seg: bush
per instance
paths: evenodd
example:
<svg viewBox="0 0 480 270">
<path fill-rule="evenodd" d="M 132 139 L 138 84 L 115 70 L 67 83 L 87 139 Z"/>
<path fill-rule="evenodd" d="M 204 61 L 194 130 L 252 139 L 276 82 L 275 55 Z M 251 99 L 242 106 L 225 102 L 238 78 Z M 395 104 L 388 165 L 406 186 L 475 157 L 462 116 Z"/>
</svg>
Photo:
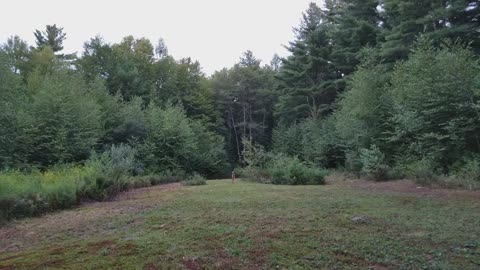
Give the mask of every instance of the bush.
<svg viewBox="0 0 480 270">
<path fill-rule="evenodd" d="M 16 171 L 6 171 L 0 172 L 0 222 L 14 218 L 40 215 L 45 212 L 72 207 L 83 200 L 102 200 L 110 198 L 119 192 L 134 188 L 166 183 L 179 182 L 185 178 L 185 172 L 178 170 L 167 170 L 160 174 L 141 176 L 133 176 L 135 168 L 138 164 L 135 159 L 136 151 L 130 146 L 121 144 L 117 146 L 112 146 L 101 154 L 93 154 L 84 166 L 62 165 L 55 166 L 43 172 L 39 171 L 24 172 Z M 199 177 L 195 176 L 191 181 L 199 182 Z"/>
<path fill-rule="evenodd" d="M 171 171 L 173 170 L 167 170 L 167 171 L 157 174 L 150 174 L 142 176 L 136 176 L 131 178 L 132 180 L 131 182 L 135 183 L 135 187 L 141 187 L 153 185 L 163 184 L 179 182 L 186 178 L 186 173 L 180 170 Z"/>
<path fill-rule="evenodd" d="M 101 199 L 99 200 L 110 198 L 119 192 L 124 191 L 136 184 L 130 181 L 132 179 L 128 176 L 132 175 L 136 165 L 135 155 L 137 151 L 130 146 L 122 144 L 117 146 L 113 145 L 103 153 L 101 155 L 93 154 L 91 158 L 87 163 L 87 167 L 92 168 L 96 173 L 95 177 L 87 183 L 83 192 L 91 199 Z"/>
<path fill-rule="evenodd" d="M 186 180 L 181 183 L 186 186 L 191 186 L 206 185 L 207 183 L 205 178 L 197 173 L 195 173 Z"/>
<path fill-rule="evenodd" d="M 245 139 L 243 143 L 245 147 L 243 154 L 243 161 L 247 166 L 240 170 L 240 174 L 248 180 L 264 183 L 298 185 L 319 184 L 324 184 L 324 178 L 327 173 L 325 170 L 319 169 L 302 162 L 296 155 L 294 158 L 281 154 L 274 154 L 270 152 L 266 152 L 262 147 L 255 145 Z"/>
<path fill-rule="evenodd" d="M 463 159 L 463 165 L 450 175 L 448 183 L 450 187 L 459 188 L 466 188 L 471 190 L 475 190 L 480 189 L 480 160 L 477 156 Z"/>
<path fill-rule="evenodd" d="M 387 180 L 388 167 L 385 163 L 385 157 L 378 147 L 373 145 L 368 149 L 362 149 L 360 152 L 360 159 L 362 166 L 362 172 L 368 177 L 376 181 Z"/>
<path fill-rule="evenodd" d="M 271 175 L 271 182 L 274 184 L 303 185 L 313 185 L 324 184 L 325 182 L 324 178 L 328 173 L 324 170 L 320 169 L 309 166 L 301 161 L 296 157 L 293 158 L 284 156 L 277 156 L 272 162 L 270 171 Z"/>
<path fill-rule="evenodd" d="M 185 112 L 181 107 L 177 106 L 168 105 L 163 108 L 158 107 L 152 103 L 146 110 L 147 135 L 144 141 L 138 146 L 141 153 L 142 162 L 146 165 L 147 171 L 156 173 L 168 170 L 182 170 L 188 173 L 198 172 L 208 175 L 216 175 L 223 174 L 226 159 L 225 152 L 223 148 L 224 142 L 222 137 L 207 130 L 200 122 L 188 118 Z"/>
<path fill-rule="evenodd" d="M 45 172 L 34 171 L 29 173 L 22 173 L 18 171 L 5 171 L 0 174 L 0 221 L 17 217 L 36 216 L 48 211 L 72 207 L 80 201 L 81 188 L 85 185 L 84 179 L 89 179 L 93 178 L 94 171 L 76 166 L 56 166 Z"/>
<path fill-rule="evenodd" d="M 468 158 L 464 160 L 464 164 L 461 168 L 457 170 L 456 175 L 457 176 L 466 180 L 471 180 L 476 181 L 480 183 L 480 159 L 475 157 L 473 158 Z"/>
<path fill-rule="evenodd" d="M 251 166 L 246 167 L 235 170 L 239 173 L 236 176 L 245 180 L 254 182 L 265 183 L 271 183 L 271 175 L 269 170 L 264 168 L 255 167 Z"/>
<path fill-rule="evenodd" d="M 437 174 L 434 169 L 435 167 L 432 161 L 428 158 L 424 158 L 417 161 L 411 162 L 405 165 L 404 164 L 405 174 L 406 177 L 412 179 L 417 183 L 423 185 L 431 185 L 438 181 Z"/>
</svg>

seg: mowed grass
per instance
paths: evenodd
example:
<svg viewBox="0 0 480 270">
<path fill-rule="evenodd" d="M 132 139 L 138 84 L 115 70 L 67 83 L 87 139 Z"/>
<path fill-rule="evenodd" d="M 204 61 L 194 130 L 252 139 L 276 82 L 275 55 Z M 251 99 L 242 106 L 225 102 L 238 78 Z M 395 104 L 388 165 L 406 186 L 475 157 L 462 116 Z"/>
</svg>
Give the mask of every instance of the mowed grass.
<svg viewBox="0 0 480 270">
<path fill-rule="evenodd" d="M 279 186 L 242 182 L 232 183 L 226 180 L 208 181 L 208 185 L 191 187 L 172 185 L 167 188 L 155 187 L 133 191 L 112 202 L 88 204 L 76 209 L 54 213 L 38 218 L 20 220 L 0 229 L 0 269 L 379 269 L 480 269 L 480 196 L 467 196 L 463 193 L 422 194 L 366 188 L 337 181 L 323 186 Z M 351 220 L 356 216 L 365 216 L 368 222 L 358 224 Z"/>
</svg>

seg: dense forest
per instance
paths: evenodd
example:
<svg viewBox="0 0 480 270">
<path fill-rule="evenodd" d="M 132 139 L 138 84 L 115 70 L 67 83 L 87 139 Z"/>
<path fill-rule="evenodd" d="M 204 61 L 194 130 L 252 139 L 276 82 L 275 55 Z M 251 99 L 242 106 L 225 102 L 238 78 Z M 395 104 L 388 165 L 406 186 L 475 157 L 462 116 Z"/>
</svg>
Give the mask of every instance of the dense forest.
<svg viewBox="0 0 480 270">
<path fill-rule="evenodd" d="M 237 64 L 206 76 L 202 71 L 200 63 L 189 58 L 175 59 L 169 54 L 165 41 L 161 38 L 155 45 L 148 39 L 128 36 L 118 43 L 109 43 L 99 36 L 86 41 L 81 55 L 63 53 L 63 42 L 69 36 L 61 26 L 51 25 L 34 32 L 36 44 L 28 44 L 15 35 L 0 46 L 0 169 L 0 219 L 38 214 L 52 209 L 69 207 L 85 199 L 105 199 L 125 189 L 190 178 L 227 178 L 235 167 L 244 178 L 281 184 L 320 184 L 328 170 L 340 170 L 376 180 L 411 178 L 426 184 L 435 183 L 470 188 L 480 187 L 480 5 L 478 1 L 452 0 L 327 0 L 322 8 L 312 2 L 303 14 L 300 25 L 294 28 L 295 38 L 286 47 L 290 53 L 285 59 L 277 56 L 265 65 L 249 50 L 242 54 Z"/>
</svg>

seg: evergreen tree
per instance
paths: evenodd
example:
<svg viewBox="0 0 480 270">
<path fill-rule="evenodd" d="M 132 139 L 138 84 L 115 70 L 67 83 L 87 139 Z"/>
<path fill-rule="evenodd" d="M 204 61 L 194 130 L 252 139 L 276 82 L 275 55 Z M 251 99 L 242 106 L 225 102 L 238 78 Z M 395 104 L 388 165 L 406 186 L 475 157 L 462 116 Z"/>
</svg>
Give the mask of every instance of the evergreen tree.
<svg viewBox="0 0 480 270">
<path fill-rule="evenodd" d="M 329 34 L 329 27 L 326 13 L 313 3 L 311 3 L 308 10 L 304 13 L 301 25 L 295 29 L 296 39 L 288 48 L 292 55 L 285 59 L 277 77 L 279 80 L 279 101 L 276 108 L 276 115 L 281 123 L 290 124 L 307 117 L 315 110 L 314 114 L 328 114 L 331 110 L 331 106 L 336 97 L 339 87 L 334 82 L 342 76 L 335 68 L 331 60 L 332 44 Z"/>
<path fill-rule="evenodd" d="M 226 128 L 223 132 L 227 139 L 227 151 L 229 151 L 231 162 L 239 161 L 243 147 L 241 139 L 245 138 L 253 142 L 267 146 L 270 144 L 273 125 L 273 115 L 274 93 L 272 92 L 274 71 L 269 66 L 261 67 L 259 60 L 255 58 L 251 51 L 247 51 L 233 68 L 223 70 L 214 74 L 212 80 L 212 85 L 215 95 L 217 109 L 223 113 L 223 122 Z"/>
<path fill-rule="evenodd" d="M 0 46 L 0 51 L 4 52 L 5 59 L 3 60 L 8 60 L 8 65 L 9 69 L 16 73 L 21 73 L 24 71 L 30 52 L 29 48 L 27 43 L 18 36 L 13 36 L 8 39 L 6 43 Z"/>
<path fill-rule="evenodd" d="M 351 74 L 360 62 L 359 57 L 362 48 L 367 47 L 376 47 L 380 30 L 379 24 L 381 23 L 377 8 L 379 5 L 379 0 L 341 0 L 330 8 L 330 17 L 334 25 L 331 35 L 333 42 L 333 48 L 331 57 L 336 69 L 344 76 Z"/>
<path fill-rule="evenodd" d="M 480 25 L 479 20 L 480 9 L 478 1 L 452 0 L 448 1 L 442 0 L 427 0 L 423 1 L 409 0 L 384 0 L 382 7 L 382 14 L 384 21 L 384 36 L 385 42 L 381 44 L 382 50 L 382 54 L 389 63 L 407 58 L 412 45 L 418 36 L 422 34 L 432 40 L 434 45 L 439 46 L 442 40 L 446 38 L 459 39 L 465 42 L 473 42 L 474 48 L 478 50 L 479 46 L 478 30 Z"/>
<path fill-rule="evenodd" d="M 63 32 L 63 28 L 57 27 L 55 23 L 54 25 L 47 25 L 45 31 L 36 30 L 34 33 L 36 40 L 37 49 L 42 49 L 48 46 L 52 49 L 54 53 L 59 52 L 63 50 L 63 42 L 66 38 L 66 33 Z"/>
</svg>

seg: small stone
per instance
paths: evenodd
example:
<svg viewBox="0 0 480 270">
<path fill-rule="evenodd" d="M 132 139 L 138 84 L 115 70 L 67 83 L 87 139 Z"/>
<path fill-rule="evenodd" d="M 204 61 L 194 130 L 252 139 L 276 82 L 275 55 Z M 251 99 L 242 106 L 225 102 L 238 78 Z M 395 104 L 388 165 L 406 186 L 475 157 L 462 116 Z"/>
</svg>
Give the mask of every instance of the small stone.
<svg viewBox="0 0 480 270">
<path fill-rule="evenodd" d="M 364 216 L 355 216 L 351 219 L 353 223 L 358 224 L 362 224 L 369 223 L 370 221 L 370 219 L 368 217 Z"/>
</svg>

